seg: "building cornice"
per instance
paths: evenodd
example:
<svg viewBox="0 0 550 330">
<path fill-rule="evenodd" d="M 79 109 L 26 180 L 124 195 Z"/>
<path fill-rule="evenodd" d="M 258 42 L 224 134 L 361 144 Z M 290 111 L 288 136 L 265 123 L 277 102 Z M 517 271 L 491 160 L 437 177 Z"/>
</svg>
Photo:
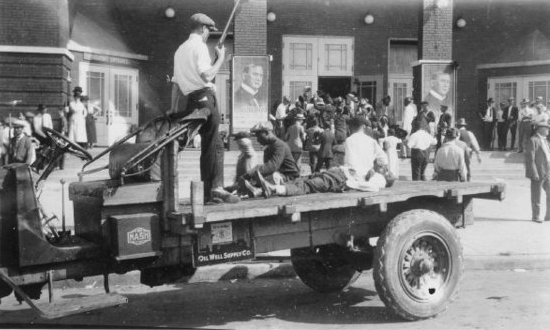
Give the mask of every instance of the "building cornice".
<svg viewBox="0 0 550 330">
<path fill-rule="evenodd" d="M 29 46 L 0 45 L 0 53 L 18 53 L 41 54 L 55 54 L 67 56 L 71 61 L 74 61 L 74 56 L 67 48 L 53 47 Z"/>
<path fill-rule="evenodd" d="M 550 64 L 550 60 L 538 60 L 536 61 L 530 61 L 514 62 L 498 63 L 494 63 L 480 64 L 476 66 L 476 69 L 486 69 L 505 68 L 518 67 L 533 66 L 546 65 Z"/>
<path fill-rule="evenodd" d="M 81 45 L 71 39 L 68 43 L 67 48 L 71 51 L 95 54 L 111 56 L 139 60 L 144 60 L 144 61 L 148 60 L 148 56 L 144 55 L 126 52 L 115 51 L 95 48 L 85 46 Z"/>
</svg>

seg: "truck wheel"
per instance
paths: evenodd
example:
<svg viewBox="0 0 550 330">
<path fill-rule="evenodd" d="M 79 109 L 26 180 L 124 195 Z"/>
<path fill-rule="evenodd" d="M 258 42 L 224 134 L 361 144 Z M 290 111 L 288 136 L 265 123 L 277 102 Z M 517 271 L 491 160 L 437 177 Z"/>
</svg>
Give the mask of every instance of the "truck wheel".
<svg viewBox="0 0 550 330">
<path fill-rule="evenodd" d="M 387 307 L 400 316 L 408 320 L 417 320 L 433 317 L 445 310 L 450 302 L 456 298 L 463 269 L 462 247 L 455 229 L 447 219 L 438 213 L 431 211 L 419 209 L 402 213 L 390 221 L 379 238 L 375 253 L 373 275 L 377 292 Z"/>
<path fill-rule="evenodd" d="M 340 291 L 355 282 L 361 273 L 342 257 L 343 248 L 336 245 L 326 245 L 313 248 L 300 248 L 291 250 L 291 261 L 295 271 L 299 278 L 307 285 L 313 289 L 320 292 L 329 292 Z"/>
</svg>

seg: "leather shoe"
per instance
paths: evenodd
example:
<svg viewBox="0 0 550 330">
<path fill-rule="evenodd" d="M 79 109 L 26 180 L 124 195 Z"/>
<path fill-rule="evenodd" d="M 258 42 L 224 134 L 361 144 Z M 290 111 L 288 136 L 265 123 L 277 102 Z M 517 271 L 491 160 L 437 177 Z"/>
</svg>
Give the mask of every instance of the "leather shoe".
<svg viewBox="0 0 550 330">
<path fill-rule="evenodd" d="M 542 223 L 543 223 L 543 220 L 539 218 L 535 218 L 537 219 L 532 219 L 533 222 Z"/>
<path fill-rule="evenodd" d="M 244 180 L 244 186 L 246 187 L 247 193 L 250 198 L 253 198 L 262 196 L 262 189 L 254 186 L 247 180 Z"/>
<path fill-rule="evenodd" d="M 218 199 L 224 202 L 225 203 L 237 203 L 241 200 L 240 199 L 239 197 L 230 193 L 226 191 L 222 188 L 216 188 L 211 190 L 211 197 L 213 200 Z"/>
</svg>

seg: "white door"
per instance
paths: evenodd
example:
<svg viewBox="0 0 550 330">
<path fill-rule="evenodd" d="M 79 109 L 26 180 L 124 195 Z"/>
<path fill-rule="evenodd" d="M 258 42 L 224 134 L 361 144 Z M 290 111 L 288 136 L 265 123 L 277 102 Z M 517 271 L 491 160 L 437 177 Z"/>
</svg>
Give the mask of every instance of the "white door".
<svg viewBox="0 0 550 330">
<path fill-rule="evenodd" d="M 393 114 L 389 114 L 390 118 L 395 118 L 395 124 L 401 125 L 403 119 L 404 101 L 404 97 L 412 95 L 412 77 L 403 78 L 391 77 L 389 79 L 388 94 L 391 98 L 391 103 L 393 111 Z"/>
<path fill-rule="evenodd" d="M 96 115 L 96 124 L 97 146 L 108 146 L 128 133 L 132 125 L 138 124 L 138 93 L 139 89 L 138 82 L 139 81 L 138 70 L 134 69 L 92 64 L 84 62 L 80 62 L 80 85 L 83 89 L 83 94 L 89 96 L 89 109 L 93 108 Z"/>
<path fill-rule="evenodd" d="M 319 76 L 349 77 L 353 77 L 353 47 L 354 39 L 351 37 L 330 37 L 308 36 L 284 36 L 282 57 L 283 67 L 283 81 L 282 96 L 288 96 L 293 103 L 301 93 L 302 95 L 304 86 L 311 86 L 313 92 L 317 92 Z"/>
</svg>

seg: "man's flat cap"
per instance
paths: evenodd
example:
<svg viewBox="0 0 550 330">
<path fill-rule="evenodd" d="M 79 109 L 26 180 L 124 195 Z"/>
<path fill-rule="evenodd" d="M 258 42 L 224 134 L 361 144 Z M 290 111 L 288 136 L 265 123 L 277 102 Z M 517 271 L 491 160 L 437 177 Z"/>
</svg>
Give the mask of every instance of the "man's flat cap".
<svg viewBox="0 0 550 330">
<path fill-rule="evenodd" d="M 218 31 L 218 30 L 215 26 L 215 22 L 208 16 L 204 14 L 200 13 L 196 13 L 191 16 L 190 21 L 191 19 L 191 24 L 193 28 L 198 26 L 203 25 L 207 26 L 210 30 L 214 31 Z"/>
</svg>

